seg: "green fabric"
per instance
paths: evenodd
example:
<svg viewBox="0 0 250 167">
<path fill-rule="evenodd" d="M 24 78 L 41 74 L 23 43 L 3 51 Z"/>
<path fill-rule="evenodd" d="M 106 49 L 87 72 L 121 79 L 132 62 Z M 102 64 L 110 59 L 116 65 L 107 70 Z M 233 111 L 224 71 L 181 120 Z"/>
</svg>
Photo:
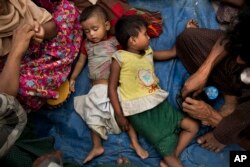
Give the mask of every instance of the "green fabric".
<svg viewBox="0 0 250 167">
<path fill-rule="evenodd" d="M 47 153 L 54 151 L 54 141 L 53 137 L 38 138 L 36 134 L 34 133 L 34 129 L 32 128 L 32 124 L 29 123 L 31 122 L 28 122 L 21 135 L 19 138 L 9 151 L 6 156 L 2 159 L 0 163 L 5 165 L 2 166 L 15 167 L 32 167 L 33 161 L 37 159 L 40 156 Z"/>
<path fill-rule="evenodd" d="M 54 148 L 54 139 L 53 137 L 49 137 L 39 138 L 35 134 L 31 124 L 28 124 L 25 128 L 21 136 L 20 137 L 16 142 L 13 147 L 12 147 L 4 158 L 0 160 L 0 166 L 7 167 L 32 167 L 33 162 L 39 157 L 45 154 L 47 154 L 55 151 Z M 66 167 L 78 167 L 79 165 L 73 163 L 68 161 L 63 161 L 63 166 Z"/>
<path fill-rule="evenodd" d="M 132 125 L 140 135 L 144 136 L 157 150 L 163 157 L 171 154 L 174 150 L 178 141 L 178 134 L 180 127 L 180 121 L 183 119 L 184 115 L 179 111 L 175 108 L 170 105 L 167 101 L 165 101 L 160 104 L 154 108 L 138 114 L 131 116 L 127 117 Z"/>
</svg>

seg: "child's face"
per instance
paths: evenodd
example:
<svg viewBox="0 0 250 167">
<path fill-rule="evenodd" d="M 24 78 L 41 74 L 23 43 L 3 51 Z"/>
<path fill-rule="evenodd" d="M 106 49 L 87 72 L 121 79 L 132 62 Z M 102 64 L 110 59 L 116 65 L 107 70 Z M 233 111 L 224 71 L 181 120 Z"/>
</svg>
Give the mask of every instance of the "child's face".
<svg viewBox="0 0 250 167">
<path fill-rule="evenodd" d="M 140 50 L 144 50 L 148 49 L 149 45 L 150 37 L 148 36 L 146 27 L 142 27 L 140 30 L 139 34 L 138 35 L 135 39 L 136 43 L 135 45 L 136 49 L 142 51 Z"/>
<path fill-rule="evenodd" d="M 110 24 L 107 20 L 106 22 L 102 17 L 100 17 L 96 14 L 95 14 L 89 18 L 85 21 L 81 22 L 82 27 L 86 35 L 87 39 L 91 41 L 92 42 L 96 43 L 101 41 L 107 37 L 107 32 L 110 28 Z"/>
</svg>

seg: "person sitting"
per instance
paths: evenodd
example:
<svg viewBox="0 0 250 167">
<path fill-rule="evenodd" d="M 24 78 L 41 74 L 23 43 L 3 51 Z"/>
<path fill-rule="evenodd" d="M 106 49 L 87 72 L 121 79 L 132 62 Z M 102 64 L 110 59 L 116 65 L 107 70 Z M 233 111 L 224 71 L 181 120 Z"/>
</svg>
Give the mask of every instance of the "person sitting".
<svg viewBox="0 0 250 167">
<path fill-rule="evenodd" d="M 250 133 L 250 114 L 249 110 L 250 106 L 250 88 L 249 84 L 250 50 L 249 40 L 250 36 L 249 28 L 250 10 L 249 1 L 245 1 L 237 20 L 231 29 L 226 33 L 220 30 L 202 29 L 201 28 L 187 29 L 177 38 L 176 47 L 177 54 L 183 64 L 192 75 L 186 81 L 182 89 L 182 96 L 185 100 L 182 104 L 183 110 L 193 117 L 214 128 L 212 131 L 198 138 L 197 142 L 203 147 L 213 151 L 220 152 L 227 144 L 240 144 L 244 149 L 249 149 Z M 228 104 L 228 108 L 222 108 L 225 112 L 219 112 L 203 101 L 194 99 L 203 89 L 205 86 L 213 83 L 222 93 L 226 95 Z"/>
<path fill-rule="evenodd" d="M 10 50 L 4 67 L 0 74 L 0 123 L 0 159 L 6 155 L 8 151 L 12 146 L 21 134 L 27 122 L 27 117 L 26 113 L 16 98 L 15 98 L 18 92 L 19 85 L 20 71 L 21 60 L 25 53 L 29 45 L 31 38 L 35 37 L 36 31 L 34 30 L 35 26 L 32 26 L 27 24 L 23 24 L 19 26 L 13 32 L 13 37 Z"/>
<path fill-rule="evenodd" d="M 74 5 L 66 0 L 59 1 L 52 16 L 49 12 L 44 9 L 39 7 L 30 0 L 0 0 L 1 7 L 0 16 L 1 21 L 0 24 L 0 71 L 4 67 L 11 48 L 11 42 L 13 38 L 13 32 L 20 23 L 26 23 L 34 26 L 35 33 L 30 44 L 29 48 L 21 60 L 19 88 L 17 97 L 22 105 L 26 108 L 37 110 L 44 104 L 45 104 L 47 99 L 54 98 L 58 98 L 59 94 L 56 90 L 62 83 L 64 83 L 71 69 L 71 65 L 78 53 L 82 37 L 82 31 L 80 28 L 80 24 L 78 21 L 79 11 L 74 6 Z"/>
</svg>

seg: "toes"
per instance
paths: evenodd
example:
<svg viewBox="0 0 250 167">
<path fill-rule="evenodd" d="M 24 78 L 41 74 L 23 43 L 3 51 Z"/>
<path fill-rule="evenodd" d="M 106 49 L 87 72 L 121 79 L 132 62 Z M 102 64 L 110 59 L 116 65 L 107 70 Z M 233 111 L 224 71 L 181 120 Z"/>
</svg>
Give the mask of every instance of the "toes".
<svg viewBox="0 0 250 167">
<path fill-rule="evenodd" d="M 196 20 L 192 19 L 188 21 L 186 27 L 187 28 L 198 28 L 199 26 L 198 22 Z"/>
<path fill-rule="evenodd" d="M 201 137 L 200 136 L 197 140 L 197 141 L 198 144 L 202 144 L 206 143 L 206 142 L 205 138 Z"/>
</svg>

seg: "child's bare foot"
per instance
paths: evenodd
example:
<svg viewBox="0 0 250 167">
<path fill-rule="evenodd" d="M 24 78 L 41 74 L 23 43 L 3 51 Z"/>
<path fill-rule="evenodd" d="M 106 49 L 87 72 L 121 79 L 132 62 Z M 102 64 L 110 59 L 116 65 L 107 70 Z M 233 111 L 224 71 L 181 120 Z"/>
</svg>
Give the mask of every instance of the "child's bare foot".
<svg viewBox="0 0 250 167">
<path fill-rule="evenodd" d="M 104 148 L 100 146 L 101 147 L 95 147 L 92 149 L 84 160 L 83 162 L 84 164 L 90 161 L 94 158 L 98 156 L 99 156 L 104 153 Z"/>
<path fill-rule="evenodd" d="M 162 160 L 160 163 L 160 167 L 168 167 L 168 165 Z"/>
<path fill-rule="evenodd" d="M 139 145 L 134 145 L 132 144 L 131 146 L 135 151 L 138 156 L 142 159 L 144 159 L 148 158 L 149 154 L 148 152 Z"/>
<path fill-rule="evenodd" d="M 198 28 L 199 26 L 197 21 L 193 19 L 192 19 L 188 21 L 186 25 L 186 28 Z"/>
</svg>

